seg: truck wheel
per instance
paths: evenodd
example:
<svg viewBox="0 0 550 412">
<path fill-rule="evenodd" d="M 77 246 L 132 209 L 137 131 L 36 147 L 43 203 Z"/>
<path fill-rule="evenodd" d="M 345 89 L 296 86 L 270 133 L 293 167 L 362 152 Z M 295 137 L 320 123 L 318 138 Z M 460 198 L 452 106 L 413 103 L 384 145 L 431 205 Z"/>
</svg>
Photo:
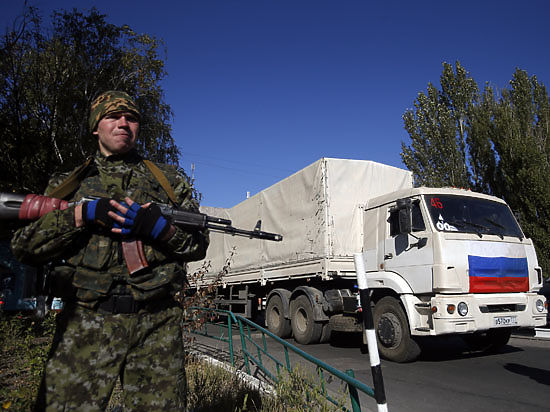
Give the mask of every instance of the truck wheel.
<svg viewBox="0 0 550 412">
<path fill-rule="evenodd" d="M 462 338 L 470 350 L 479 351 L 487 349 L 489 345 L 487 339 L 486 334 L 478 333 L 474 333 L 470 334 L 462 335 Z"/>
<path fill-rule="evenodd" d="M 413 361 L 419 356 L 421 351 L 417 342 L 411 337 L 408 322 L 405 313 L 397 299 L 388 296 L 379 300 L 376 304 L 373 311 L 374 324 L 376 331 L 379 352 L 382 357 L 386 359 L 401 363 Z"/>
<path fill-rule="evenodd" d="M 477 351 L 497 352 L 503 348 L 508 342 L 511 336 L 512 330 L 513 329 L 508 328 L 504 329 L 493 329 L 483 332 L 478 332 L 463 336 L 463 339 L 469 347 L 471 349 Z"/>
<path fill-rule="evenodd" d="M 322 323 L 322 331 L 319 343 L 325 343 L 330 341 L 331 339 L 332 334 L 332 330 L 331 326 L 329 322 L 324 322 L 326 323 Z"/>
<path fill-rule="evenodd" d="M 291 319 L 292 332 L 296 341 L 301 344 L 309 344 L 318 343 L 320 339 L 323 327 L 322 322 L 314 322 L 313 309 L 309 300 L 306 295 L 299 295 L 294 301 L 291 306 L 292 310 Z"/>
<path fill-rule="evenodd" d="M 266 309 L 265 319 L 268 330 L 273 333 L 277 336 L 281 338 L 286 338 L 290 336 L 292 331 L 290 324 L 290 320 L 284 317 L 284 309 L 281 297 L 275 294 L 269 300 Z"/>
<path fill-rule="evenodd" d="M 488 350 L 491 351 L 500 351 L 503 347 L 507 345 L 511 336 L 512 330 L 511 328 L 506 328 L 504 329 L 492 329 L 488 331 L 488 335 L 490 343 Z"/>
</svg>

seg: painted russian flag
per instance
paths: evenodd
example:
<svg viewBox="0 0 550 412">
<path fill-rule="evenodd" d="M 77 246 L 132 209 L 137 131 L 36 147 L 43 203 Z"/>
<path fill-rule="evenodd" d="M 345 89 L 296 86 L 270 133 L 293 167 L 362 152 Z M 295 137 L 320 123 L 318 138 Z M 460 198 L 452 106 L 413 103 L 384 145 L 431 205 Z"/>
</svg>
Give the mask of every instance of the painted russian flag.
<svg viewBox="0 0 550 412">
<path fill-rule="evenodd" d="M 470 293 L 488 293 L 511 292 L 523 292 L 528 291 L 529 287 L 528 269 L 527 258 L 487 257 L 468 255 L 469 269 Z"/>
</svg>

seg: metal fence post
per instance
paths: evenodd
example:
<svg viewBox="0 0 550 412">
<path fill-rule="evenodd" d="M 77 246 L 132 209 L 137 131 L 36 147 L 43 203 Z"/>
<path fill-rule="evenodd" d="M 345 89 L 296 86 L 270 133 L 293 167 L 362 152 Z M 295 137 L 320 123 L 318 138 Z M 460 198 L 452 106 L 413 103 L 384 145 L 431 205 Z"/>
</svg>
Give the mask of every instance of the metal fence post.
<svg viewBox="0 0 550 412">
<path fill-rule="evenodd" d="M 229 344 L 230 358 L 231 364 L 234 368 L 235 367 L 235 363 L 233 345 L 232 326 L 232 321 L 231 316 L 227 316 L 228 322 L 228 332 Z"/>
<path fill-rule="evenodd" d="M 350 384 L 348 384 L 349 391 L 350 395 L 352 410 L 354 412 L 361 412 L 360 402 L 358 393 L 357 388 Z M 352 369 L 348 369 L 347 371 L 346 369 L 346 374 L 354 378 L 355 378 L 355 375 L 353 370 Z"/>
</svg>

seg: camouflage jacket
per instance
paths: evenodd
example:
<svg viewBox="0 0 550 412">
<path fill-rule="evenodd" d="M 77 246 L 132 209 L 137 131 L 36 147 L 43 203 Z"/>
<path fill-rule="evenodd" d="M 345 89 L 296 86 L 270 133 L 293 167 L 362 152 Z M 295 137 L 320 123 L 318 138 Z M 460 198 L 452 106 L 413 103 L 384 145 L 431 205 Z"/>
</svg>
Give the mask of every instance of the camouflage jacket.
<svg viewBox="0 0 550 412">
<path fill-rule="evenodd" d="M 57 210 L 49 213 L 16 232 L 11 244 L 14 254 L 20 261 L 35 264 L 54 261 L 53 293 L 58 296 L 67 296 L 68 287 L 80 302 L 92 306 L 101 298 L 113 293 L 115 288 L 128 287 L 136 300 L 150 300 L 173 294 L 182 286 L 185 276 L 185 262 L 202 259 L 205 255 L 208 242 L 208 232 L 189 232 L 176 227 L 176 233 L 169 241 L 161 243 L 143 241 L 144 251 L 149 267 L 130 277 L 123 258 L 120 236 L 94 228 L 84 227 L 76 228 L 74 222 L 74 205 L 65 210 Z M 141 205 L 149 201 L 161 203 L 170 203 L 167 194 L 136 152 L 133 150 L 123 156 L 116 155 L 107 157 L 98 152 L 87 175 L 74 195 L 68 200 L 76 201 L 89 196 L 107 197 L 122 200 L 127 196 Z M 198 211 L 198 204 L 193 200 L 191 187 L 187 179 L 173 166 L 158 164 L 174 190 L 178 202 L 183 210 Z M 65 180 L 68 174 L 53 177 L 46 190 L 46 195 Z"/>
</svg>

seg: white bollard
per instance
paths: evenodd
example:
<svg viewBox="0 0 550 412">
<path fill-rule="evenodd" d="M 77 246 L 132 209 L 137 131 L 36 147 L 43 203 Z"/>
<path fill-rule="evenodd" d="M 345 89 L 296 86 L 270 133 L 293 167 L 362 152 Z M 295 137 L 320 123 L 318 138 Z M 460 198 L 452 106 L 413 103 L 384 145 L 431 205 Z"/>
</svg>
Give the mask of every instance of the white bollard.
<svg viewBox="0 0 550 412">
<path fill-rule="evenodd" d="M 366 273 L 362 253 L 354 253 L 354 259 L 356 272 L 362 310 L 365 337 L 367 342 L 373 380 L 374 392 L 379 412 L 387 412 L 387 406 L 377 343 L 371 306 Z"/>
</svg>

